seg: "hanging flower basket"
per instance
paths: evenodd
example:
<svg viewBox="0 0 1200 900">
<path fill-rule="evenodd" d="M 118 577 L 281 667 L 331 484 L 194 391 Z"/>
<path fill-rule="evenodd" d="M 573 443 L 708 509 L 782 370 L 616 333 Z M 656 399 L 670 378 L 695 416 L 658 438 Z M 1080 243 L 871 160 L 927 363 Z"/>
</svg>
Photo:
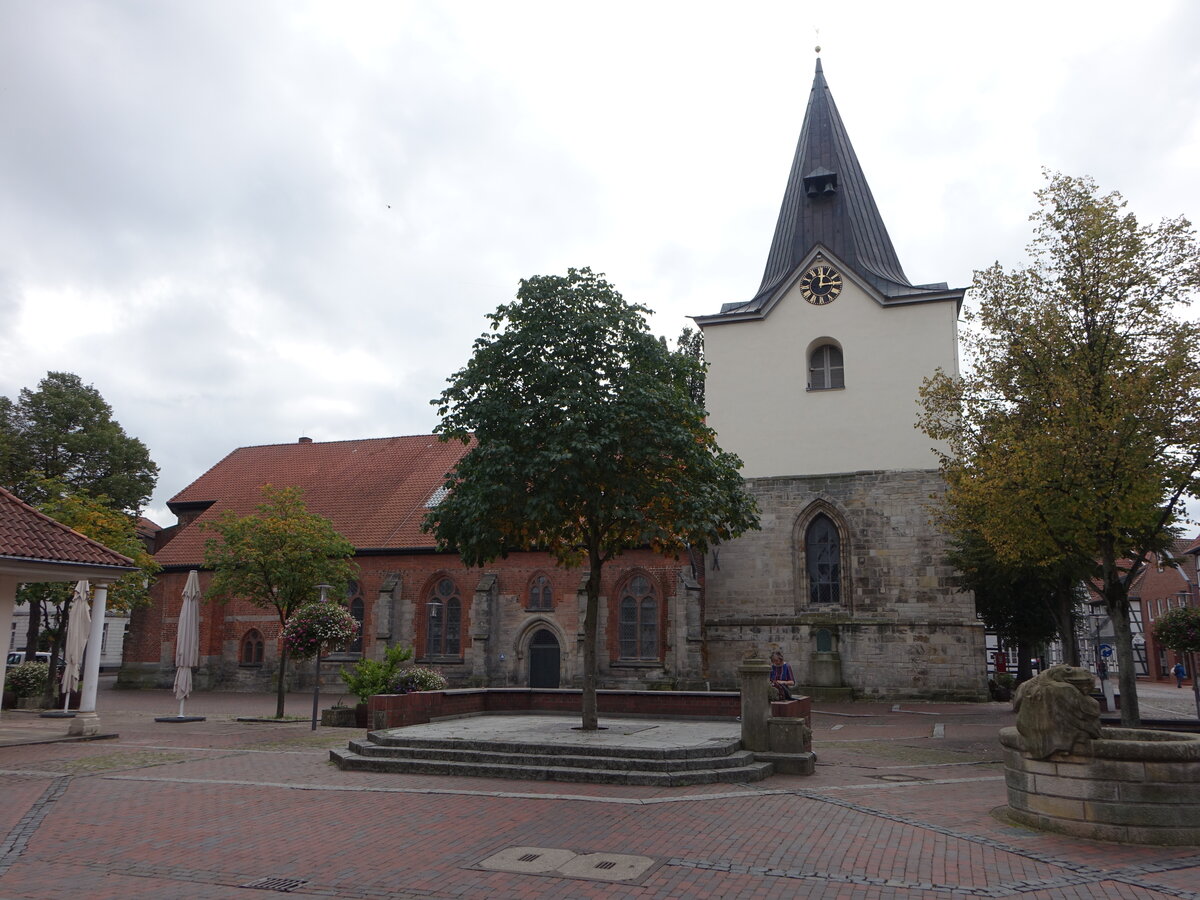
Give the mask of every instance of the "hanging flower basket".
<svg viewBox="0 0 1200 900">
<path fill-rule="evenodd" d="M 346 608 L 335 602 L 325 600 L 307 604 L 298 609 L 288 620 L 282 632 L 284 646 L 289 657 L 296 659 L 306 659 L 338 649 L 352 641 L 358 634 L 359 624 Z"/>
</svg>

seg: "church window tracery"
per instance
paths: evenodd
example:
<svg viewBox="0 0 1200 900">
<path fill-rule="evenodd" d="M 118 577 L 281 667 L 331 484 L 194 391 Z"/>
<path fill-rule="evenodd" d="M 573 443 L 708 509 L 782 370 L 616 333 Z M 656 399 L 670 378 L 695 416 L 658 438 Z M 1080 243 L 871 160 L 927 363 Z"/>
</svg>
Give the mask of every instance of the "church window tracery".
<svg viewBox="0 0 1200 900">
<path fill-rule="evenodd" d="M 659 659 L 659 609 L 658 600 L 651 580 L 643 575 L 637 575 L 628 580 L 620 593 L 619 612 L 619 655 L 621 659 L 654 660 Z"/>
</svg>

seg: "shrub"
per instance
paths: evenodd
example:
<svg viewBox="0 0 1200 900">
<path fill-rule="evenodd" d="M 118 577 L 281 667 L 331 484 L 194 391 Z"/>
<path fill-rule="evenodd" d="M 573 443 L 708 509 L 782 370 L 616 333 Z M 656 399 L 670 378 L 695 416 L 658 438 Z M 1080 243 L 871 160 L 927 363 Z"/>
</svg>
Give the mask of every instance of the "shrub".
<svg viewBox="0 0 1200 900">
<path fill-rule="evenodd" d="M 25 662 L 8 670 L 5 681 L 6 685 L 18 698 L 38 696 L 44 691 L 49 674 L 49 664 L 44 662 Z"/>
<path fill-rule="evenodd" d="M 1154 624 L 1155 639 L 1159 644 L 1179 653 L 1192 652 L 1200 652 L 1200 607 L 1184 607 L 1169 610 L 1158 618 Z"/>
<path fill-rule="evenodd" d="M 343 669 L 340 675 L 351 693 L 355 695 L 361 703 L 366 703 L 371 695 L 390 692 L 402 665 L 413 658 L 413 648 L 400 645 L 396 645 L 386 649 L 384 660 L 362 659 L 353 666 Z"/>
<path fill-rule="evenodd" d="M 440 673 L 435 670 L 419 666 L 410 666 L 400 670 L 392 685 L 392 693 L 402 693 L 444 690 L 448 685 L 446 678 Z"/>
</svg>

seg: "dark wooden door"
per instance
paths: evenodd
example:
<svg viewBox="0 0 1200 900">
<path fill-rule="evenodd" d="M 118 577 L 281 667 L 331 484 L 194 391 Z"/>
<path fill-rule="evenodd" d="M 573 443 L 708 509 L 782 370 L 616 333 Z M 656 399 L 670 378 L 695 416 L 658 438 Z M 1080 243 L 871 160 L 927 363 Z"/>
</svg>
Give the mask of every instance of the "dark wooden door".
<svg viewBox="0 0 1200 900">
<path fill-rule="evenodd" d="M 560 684 L 560 646 L 552 632 L 542 628 L 534 634 L 529 647 L 529 688 L 558 688 Z"/>
</svg>

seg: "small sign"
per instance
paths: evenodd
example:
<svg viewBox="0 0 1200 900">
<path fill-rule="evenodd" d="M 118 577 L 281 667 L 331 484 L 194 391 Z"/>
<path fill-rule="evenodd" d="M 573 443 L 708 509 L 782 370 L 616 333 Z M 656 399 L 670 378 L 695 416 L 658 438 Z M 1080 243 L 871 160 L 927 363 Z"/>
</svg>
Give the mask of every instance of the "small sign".
<svg viewBox="0 0 1200 900">
<path fill-rule="evenodd" d="M 1113 648 L 1107 644 L 1100 644 L 1100 653 L 1102 657 L 1107 658 L 1111 657 L 1113 652 Z"/>
</svg>

